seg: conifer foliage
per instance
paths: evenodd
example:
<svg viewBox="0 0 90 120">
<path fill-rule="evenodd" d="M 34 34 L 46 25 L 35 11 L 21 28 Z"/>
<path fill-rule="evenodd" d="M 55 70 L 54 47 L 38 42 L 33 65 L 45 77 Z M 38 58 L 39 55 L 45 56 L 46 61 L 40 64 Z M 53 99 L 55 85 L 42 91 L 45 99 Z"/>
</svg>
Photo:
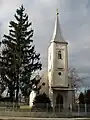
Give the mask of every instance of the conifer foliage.
<svg viewBox="0 0 90 120">
<path fill-rule="evenodd" d="M 35 100 L 34 98 L 33 105 L 34 103 L 33 109 L 35 108 L 38 109 L 36 108 L 41 108 L 45 110 L 45 108 L 49 108 L 50 110 L 51 106 L 51 102 L 49 98 L 46 94 L 47 93 L 42 93 L 44 94 L 40 94 L 36 95 Z"/>
<path fill-rule="evenodd" d="M 11 100 L 13 100 L 15 98 L 17 104 L 18 102 L 18 98 L 19 90 L 21 90 L 23 95 L 23 96 L 28 97 L 32 89 L 34 89 L 37 84 L 38 84 L 36 80 L 36 76 L 35 75 L 33 76 L 37 70 L 41 70 L 42 69 L 42 65 L 40 61 L 40 54 L 37 54 L 35 50 L 35 46 L 33 44 L 33 39 L 32 41 L 33 33 L 34 31 L 32 30 L 31 25 L 33 23 L 29 22 L 28 16 L 25 12 L 23 5 L 18 9 L 16 10 L 15 19 L 15 21 L 10 21 L 9 32 L 9 34 L 8 35 L 4 35 L 4 39 L 2 40 L 1 44 L 3 47 L 2 52 L 0 56 L 0 78 L 1 76 L 0 83 L 6 88 L 7 86 L 9 90 L 8 91 L 10 95 Z M 40 81 L 39 79 L 38 82 Z"/>
</svg>

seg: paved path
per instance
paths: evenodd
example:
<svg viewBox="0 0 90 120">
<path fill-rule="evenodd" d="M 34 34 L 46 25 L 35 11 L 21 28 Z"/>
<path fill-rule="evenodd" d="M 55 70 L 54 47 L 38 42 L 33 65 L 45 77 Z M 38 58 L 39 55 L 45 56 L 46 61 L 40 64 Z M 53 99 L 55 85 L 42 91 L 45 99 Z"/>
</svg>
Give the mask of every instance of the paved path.
<svg viewBox="0 0 90 120">
<path fill-rule="evenodd" d="M 0 120 L 90 120 L 90 118 L 36 118 L 22 117 L 8 117 L 0 116 Z"/>
</svg>

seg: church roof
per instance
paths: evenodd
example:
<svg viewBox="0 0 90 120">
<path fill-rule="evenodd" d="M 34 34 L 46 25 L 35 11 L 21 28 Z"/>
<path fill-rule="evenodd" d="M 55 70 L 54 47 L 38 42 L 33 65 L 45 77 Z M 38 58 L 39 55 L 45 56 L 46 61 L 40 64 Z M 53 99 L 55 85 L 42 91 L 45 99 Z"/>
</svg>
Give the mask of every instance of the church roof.
<svg viewBox="0 0 90 120">
<path fill-rule="evenodd" d="M 53 35 L 52 41 L 60 42 L 65 43 L 63 42 L 67 43 L 66 42 L 63 37 L 62 34 L 59 21 L 59 15 L 58 10 L 57 10 L 55 23 Z"/>
</svg>

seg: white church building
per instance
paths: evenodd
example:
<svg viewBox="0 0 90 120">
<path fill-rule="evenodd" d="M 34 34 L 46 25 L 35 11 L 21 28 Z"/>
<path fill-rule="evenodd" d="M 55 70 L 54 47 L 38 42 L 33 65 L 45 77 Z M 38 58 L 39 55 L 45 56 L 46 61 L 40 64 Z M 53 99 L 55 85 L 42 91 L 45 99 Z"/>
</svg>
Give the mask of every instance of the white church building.
<svg viewBox="0 0 90 120">
<path fill-rule="evenodd" d="M 48 73 L 44 75 L 44 77 L 42 78 L 45 83 L 46 83 L 44 88 L 41 89 L 44 89 L 40 91 L 45 91 L 46 93 L 49 97 L 51 101 L 53 107 L 54 107 L 58 104 L 62 104 L 62 107 L 65 109 L 70 107 L 74 103 L 73 90 L 71 86 L 72 82 L 68 79 L 68 42 L 65 41 L 62 35 L 59 21 L 59 15 L 58 11 L 57 11 L 55 23 L 54 29 L 53 36 L 50 42 L 48 49 Z"/>
<path fill-rule="evenodd" d="M 42 86 L 41 92 L 45 92 L 49 97 L 51 101 L 53 107 L 54 107 L 58 104 L 61 104 L 62 106 L 62 108 L 66 109 L 70 107 L 74 103 L 73 90 L 71 86 L 73 86 L 70 84 L 72 84 L 71 80 L 68 79 L 68 42 L 65 41 L 62 35 L 59 21 L 59 14 L 57 10 L 55 24 L 54 29 L 53 36 L 50 42 L 48 49 L 48 70 L 46 74 L 45 73 L 41 81 L 41 82 L 45 82 L 45 86 L 43 88 Z"/>
</svg>

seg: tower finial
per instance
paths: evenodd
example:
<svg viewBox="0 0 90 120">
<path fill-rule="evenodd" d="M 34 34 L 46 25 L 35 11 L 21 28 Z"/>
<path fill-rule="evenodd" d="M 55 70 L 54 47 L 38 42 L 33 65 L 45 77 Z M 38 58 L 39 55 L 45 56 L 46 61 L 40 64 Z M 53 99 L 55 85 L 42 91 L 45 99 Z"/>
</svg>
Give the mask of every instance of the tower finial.
<svg viewBox="0 0 90 120">
<path fill-rule="evenodd" d="M 58 8 L 56 11 L 56 15 L 60 14 L 59 13 Z"/>
</svg>

